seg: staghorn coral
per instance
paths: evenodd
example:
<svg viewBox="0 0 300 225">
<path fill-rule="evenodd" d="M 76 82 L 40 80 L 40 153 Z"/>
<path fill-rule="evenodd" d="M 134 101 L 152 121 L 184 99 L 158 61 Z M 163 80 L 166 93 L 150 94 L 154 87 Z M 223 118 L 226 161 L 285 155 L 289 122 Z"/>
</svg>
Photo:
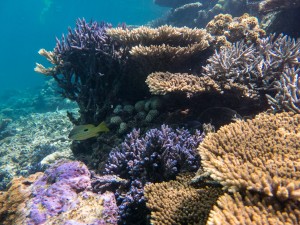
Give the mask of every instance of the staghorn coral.
<svg viewBox="0 0 300 225">
<path fill-rule="evenodd" d="M 120 147 L 115 148 L 111 152 L 105 169 L 107 174 L 116 175 L 123 179 L 128 180 L 127 188 L 120 189 L 116 192 L 116 196 L 120 212 L 120 220 L 129 222 L 144 220 L 144 216 L 147 212 L 143 191 L 144 185 L 148 182 L 159 182 L 174 179 L 179 172 L 191 172 L 198 169 L 200 162 L 199 155 L 196 155 L 195 148 L 203 138 L 198 130 L 193 136 L 188 130 L 180 129 L 174 130 L 162 124 L 161 129 L 150 129 L 143 137 L 138 130 L 133 130 L 126 138 Z"/>
<path fill-rule="evenodd" d="M 104 113 L 107 112 L 110 99 L 114 98 L 119 89 L 119 85 L 116 85 L 116 81 L 119 80 L 121 63 L 119 58 L 116 54 L 117 46 L 113 45 L 110 39 L 106 33 L 106 29 L 110 28 L 110 24 L 104 23 L 91 22 L 87 23 L 84 19 L 77 19 L 75 29 L 69 28 L 67 36 L 62 36 L 61 40 L 57 39 L 55 47 L 53 51 L 47 51 L 42 49 L 38 52 L 47 59 L 52 65 L 52 67 L 46 68 L 38 63 L 34 71 L 52 76 L 58 84 L 61 89 L 61 93 L 64 97 L 77 102 L 81 112 L 81 119 L 83 123 L 91 122 L 98 123 L 103 120 Z"/>
<path fill-rule="evenodd" d="M 117 209 L 114 194 L 110 192 L 106 192 L 100 195 L 92 192 L 90 172 L 84 164 L 76 161 L 74 162 L 61 162 L 54 165 L 45 171 L 45 173 L 38 173 L 27 178 L 18 178 L 13 180 L 11 188 L 8 191 L 1 194 L 0 203 L 1 207 L 0 218 L 1 224 L 33 224 L 37 225 L 42 224 L 91 224 L 95 225 L 106 224 L 117 224 Z"/>
<path fill-rule="evenodd" d="M 214 19 L 209 22 L 206 27 L 207 32 L 214 36 L 215 36 L 217 45 L 223 45 L 228 46 L 232 43 L 243 40 L 248 43 L 255 43 L 266 34 L 264 30 L 260 28 L 258 20 L 256 17 L 253 17 L 246 13 L 241 16 L 233 18 L 230 14 L 220 14 L 215 16 Z"/>
<path fill-rule="evenodd" d="M 300 113 L 300 78 L 299 71 L 300 73 L 300 68 L 294 69 L 296 68 L 286 68 L 284 72 L 282 74 L 280 78 L 280 81 L 276 81 L 275 86 L 275 87 L 278 91 L 274 98 L 269 95 L 267 95 L 270 104 L 272 108 L 276 111 L 280 111 L 283 109 L 288 111 L 292 111 L 296 113 Z"/>
<path fill-rule="evenodd" d="M 216 133 L 209 133 L 202 143 L 200 144 L 198 149 L 201 156 L 201 162 L 205 172 L 216 181 L 220 182 L 225 188 L 232 192 L 247 190 L 252 190 L 276 198 L 281 201 L 285 201 L 289 199 L 300 201 L 300 183 L 299 179 L 300 173 L 299 169 L 300 167 L 299 151 L 300 147 L 300 114 L 286 113 L 271 115 L 263 113 L 251 120 L 245 121 L 240 121 L 224 126 Z"/>
<path fill-rule="evenodd" d="M 295 96 L 295 88 L 292 87 L 297 83 L 297 76 L 295 76 L 291 73 L 287 74 L 286 71 L 287 71 L 299 68 L 300 50 L 300 40 L 294 40 L 282 34 L 277 37 L 274 35 L 270 35 L 269 37 L 260 39 L 257 45 L 248 46 L 245 42 L 238 42 L 232 45 L 232 47 L 223 48 L 215 51 L 215 54 L 208 59 L 208 64 L 203 69 L 203 75 L 212 78 L 222 89 L 240 93 L 240 95 L 252 98 L 258 98 L 259 92 L 263 90 L 271 95 L 272 91 L 276 90 L 278 103 L 281 104 L 279 100 L 280 98 L 284 99 L 285 103 L 282 103 L 285 109 L 290 109 L 295 108 L 294 105 L 297 105 L 297 96 Z M 270 103 L 272 104 L 276 104 L 276 100 Z M 279 104 L 278 108 L 283 109 Z M 290 104 L 290 108 L 286 106 Z M 268 98 L 274 97 L 274 95 Z"/>
<path fill-rule="evenodd" d="M 243 198 L 239 193 L 234 193 L 232 197 L 228 194 L 225 194 L 218 199 L 217 204 L 213 208 L 210 213 L 208 218 L 207 225 L 234 225 L 238 224 L 251 225 L 271 224 L 282 225 L 296 225 L 300 223 L 300 217 L 299 202 L 288 201 L 284 203 L 278 201 L 272 198 L 264 197 L 257 194 L 252 194 L 248 191 Z"/>
<path fill-rule="evenodd" d="M 151 212 L 151 224 L 156 225 L 160 224 L 169 225 L 178 224 L 176 225 L 185 224 L 194 224 L 205 225 L 210 209 L 222 192 L 221 188 L 213 187 L 192 187 L 189 183 L 191 175 L 187 174 L 183 174 L 178 176 L 175 180 L 159 183 L 155 183 L 147 184 L 144 189 L 145 193 L 146 203 Z"/>
<path fill-rule="evenodd" d="M 157 73 L 152 73 L 147 77 L 146 82 L 152 94 L 160 95 L 164 95 L 171 92 L 185 92 L 189 94 L 194 93 L 206 92 L 210 91 L 214 91 L 218 92 L 220 89 L 218 85 L 211 79 L 207 76 L 205 77 L 201 77 L 185 73 L 155 72 Z"/>
<path fill-rule="evenodd" d="M 259 3 L 259 11 L 262 13 L 266 13 L 279 11 L 288 9 L 293 8 L 300 7 L 300 0 L 265 0 Z"/>
</svg>

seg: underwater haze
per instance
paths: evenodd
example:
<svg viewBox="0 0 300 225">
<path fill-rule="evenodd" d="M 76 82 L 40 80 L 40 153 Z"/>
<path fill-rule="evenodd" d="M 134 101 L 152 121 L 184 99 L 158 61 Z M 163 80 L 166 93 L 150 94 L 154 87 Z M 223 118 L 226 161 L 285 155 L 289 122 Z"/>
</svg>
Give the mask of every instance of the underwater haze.
<svg viewBox="0 0 300 225">
<path fill-rule="evenodd" d="M 84 18 L 88 21 L 92 19 L 99 21 L 105 21 L 116 25 L 120 23 L 139 25 L 144 24 L 153 19 L 159 17 L 163 13 L 164 9 L 156 5 L 150 0 L 116 0 L 112 1 L 96 0 L 85 1 L 81 0 L 29 0 L 25 1 L 17 0 L 2 0 L 0 3 L 0 16 L 2 24 L 0 39 L 2 47 L 1 46 L 0 65 L 1 70 L 0 77 L 0 96 L 9 90 L 16 89 L 32 88 L 44 84 L 45 77 L 34 72 L 35 63 L 41 59 L 37 52 L 41 48 L 51 50 L 55 44 L 55 37 L 61 38 L 62 33 L 67 33 L 67 27 L 74 27 L 77 18 Z"/>
</svg>

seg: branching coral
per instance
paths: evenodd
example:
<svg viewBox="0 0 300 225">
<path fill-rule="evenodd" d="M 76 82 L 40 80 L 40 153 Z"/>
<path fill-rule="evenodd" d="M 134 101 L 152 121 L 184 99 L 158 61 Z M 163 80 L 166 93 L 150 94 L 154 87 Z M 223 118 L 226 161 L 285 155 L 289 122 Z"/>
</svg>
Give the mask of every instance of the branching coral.
<svg viewBox="0 0 300 225">
<path fill-rule="evenodd" d="M 300 201 L 300 185 L 299 176 L 300 160 L 299 156 L 300 142 L 300 114 L 285 113 L 275 114 L 276 115 L 259 114 L 255 119 L 246 121 L 238 121 L 223 127 L 216 133 L 210 133 L 199 146 L 199 153 L 201 156 L 203 168 L 213 179 L 220 182 L 227 189 L 232 192 L 244 190 L 252 190 L 278 199 L 284 201 L 290 199 Z"/>
<path fill-rule="evenodd" d="M 243 42 L 238 42 L 231 47 L 223 48 L 215 52 L 215 54 L 208 59 L 208 63 L 204 68 L 203 76 L 208 76 L 218 83 L 225 90 L 229 90 L 242 93 L 242 95 L 253 98 L 256 98 L 259 91 L 263 90 L 265 91 L 275 89 L 277 90 L 276 100 L 269 102 L 273 105 L 278 104 L 275 108 L 284 109 L 291 109 L 295 112 L 294 108 L 298 105 L 299 92 L 298 83 L 299 78 L 295 75 L 299 67 L 300 51 L 300 40 L 296 41 L 284 35 L 280 35 L 276 38 L 273 34 L 269 37 L 260 39 L 258 44 L 249 46 Z"/>
<path fill-rule="evenodd" d="M 115 53 L 117 47 L 112 44 L 110 39 L 105 31 L 110 27 L 110 24 L 93 22 L 87 23 L 84 19 L 76 21 L 76 29 L 70 29 L 66 37 L 63 35 L 61 40 L 57 40 L 56 46 L 52 53 L 41 49 L 39 52 L 42 56 L 46 57 L 53 66 L 49 68 L 45 68 L 41 64 L 37 64 L 36 71 L 53 77 L 61 88 L 63 96 L 77 102 L 82 112 L 82 118 L 83 122 L 88 122 L 92 117 L 95 123 L 101 121 L 103 116 L 107 110 L 108 101 L 115 96 L 119 88 L 117 80 L 119 80 L 120 72 L 120 58 Z"/>
<path fill-rule="evenodd" d="M 300 221 L 300 217 L 299 202 L 288 201 L 283 203 L 271 198 L 261 196 L 257 194 L 252 194 L 247 191 L 246 196 L 242 197 L 239 193 L 234 193 L 233 196 L 226 194 L 219 198 L 217 204 L 213 208 L 210 213 L 208 220 L 207 225 L 234 225 L 238 224 L 251 225 L 272 224 L 281 225 L 297 225 Z"/>
<path fill-rule="evenodd" d="M 219 86 L 211 79 L 207 76 L 205 77 L 201 77 L 185 73 L 174 73 L 164 72 L 166 73 L 160 72 L 149 74 L 146 81 L 151 93 L 154 94 L 164 95 L 171 92 L 184 92 L 188 94 L 207 92 L 212 91 L 219 92 L 220 90 Z"/>
<path fill-rule="evenodd" d="M 195 171 L 199 167 L 200 161 L 199 155 L 196 155 L 195 148 L 202 140 L 202 136 L 198 131 L 193 135 L 186 130 L 181 129 L 174 130 L 164 125 L 159 129 L 151 129 L 142 137 L 139 130 L 134 130 L 128 135 L 120 147 L 113 149 L 109 156 L 106 168 L 106 173 L 117 175 L 122 178 L 128 180 L 129 185 L 127 190 L 120 190 L 116 193 L 120 211 L 120 215 L 123 220 L 131 220 L 135 217 L 136 221 L 140 220 L 146 210 L 143 192 L 143 188 L 146 182 L 159 182 L 174 179 L 179 172 L 188 172 Z"/>
<path fill-rule="evenodd" d="M 151 224 L 156 225 L 160 224 L 169 225 L 178 224 L 176 225 L 185 224 L 194 224 L 205 225 L 209 212 L 212 206 L 216 201 L 219 195 L 222 193 L 221 188 L 215 187 L 205 187 L 199 188 L 191 186 L 189 183 L 191 176 L 187 174 L 182 174 L 174 180 L 167 182 L 146 184 L 145 189 L 145 197 L 147 202 L 147 206 L 151 212 Z"/>
</svg>

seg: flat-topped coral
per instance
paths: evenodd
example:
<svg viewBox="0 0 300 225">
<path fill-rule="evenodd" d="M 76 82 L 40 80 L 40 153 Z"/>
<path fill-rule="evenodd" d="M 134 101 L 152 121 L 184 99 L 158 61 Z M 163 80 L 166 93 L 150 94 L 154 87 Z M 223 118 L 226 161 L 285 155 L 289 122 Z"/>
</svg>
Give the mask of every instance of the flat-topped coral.
<svg viewBox="0 0 300 225">
<path fill-rule="evenodd" d="M 238 224 L 251 225 L 273 224 L 280 225 L 295 225 L 299 224 L 300 220 L 300 207 L 299 202 L 289 201 L 283 203 L 279 202 L 275 199 L 261 196 L 257 194 L 252 194 L 248 191 L 243 198 L 238 192 L 230 196 L 229 194 L 225 194 L 218 199 L 217 204 L 213 208 L 210 213 L 208 218 L 207 225 L 234 225 Z"/>
<path fill-rule="evenodd" d="M 290 199 L 300 201 L 300 183 L 299 176 L 300 160 L 299 156 L 300 142 L 300 114 L 287 113 L 271 114 L 270 115 L 263 113 L 255 117 L 255 119 L 244 121 L 240 121 L 224 126 L 216 133 L 210 133 L 199 146 L 199 153 L 201 156 L 201 162 L 204 169 L 213 179 L 221 183 L 225 188 L 232 192 L 244 190 L 252 190 L 278 199 L 284 201 Z"/>
<path fill-rule="evenodd" d="M 220 92 L 220 88 L 214 80 L 207 76 L 206 77 L 202 77 L 184 73 L 155 72 L 147 76 L 146 82 L 152 94 L 160 95 L 164 95 L 168 93 L 175 92 L 184 92 L 188 94 L 207 92 L 211 91 Z"/>
<path fill-rule="evenodd" d="M 151 212 L 151 224 L 156 225 L 162 224 L 167 225 L 171 225 L 175 224 L 179 225 L 190 224 L 194 224 L 205 225 L 210 210 L 222 192 L 221 188 L 213 187 L 207 187 L 197 188 L 189 185 L 190 175 L 183 174 L 179 176 L 174 180 L 167 182 L 147 184 L 145 187 L 145 196 L 147 203 L 146 203 Z"/>
<path fill-rule="evenodd" d="M 178 64 L 182 67 L 191 67 L 191 62 L 201 58 L 200 54 L 209 47 L 209 43 L 212 37 L 203 29 L 193 29 L 185 27 L 180 28 L 169 26 L 163 26 L 156 28 L 145 27 L 143 26 L 131 30 L 124 28 L 108 29 L 107 33 L 112 39 L 129 51 L 130 54 L 134 60 L 140 63 L 143 67 L 152 72 L 157 71 L 162 71 L 178 69 Z"/>
</svg>

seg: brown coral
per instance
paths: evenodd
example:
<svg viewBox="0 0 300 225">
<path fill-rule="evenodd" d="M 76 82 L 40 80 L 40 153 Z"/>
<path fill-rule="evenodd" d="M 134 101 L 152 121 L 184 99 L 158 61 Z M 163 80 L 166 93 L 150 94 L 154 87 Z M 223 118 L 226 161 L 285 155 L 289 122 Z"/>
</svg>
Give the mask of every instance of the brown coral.
<svg viewBox="0 0 300 225">
<path fill-rule="evenodd" d="M 206 76 L 207 77 L 200 77 L 192 75 L 185 73 L 177 73 L 161 72 L 157 72 L 151 74 L 147 77 L 146 82 L 152 94 L 164 95 L 171 92 L 197 93 L 201 92 L 214 91 L 218 92 L 219 88 L 217 84 L 210 78 Z"/>
<path fill-rule="evenodd" d="M 260 37 L 265 36 L 265 31 L 260 28 L 257 18 L 253 17 L 246 13 L 241 16 L 232 18 L 232 16 L 228 14 L 220 14 L 214 17 L 214 19 L 209 22 L 206 27 L 207 32 L 212 35 L 216 36 L 216 41 L 217 45 L 223 45 L 227 46 L 234 42 L 243 40 L 250 43 L 256 43 Z M 227 42 L 223 40 L 225 36 Z"/>
<path fill-rule="evenodd" d="M 145 188 L 145 196 L 147 200 L 147 206 L 151 211 L 151 224 L 156 225 L 160 224 L 169 225 L 178 224 L 176 225 L 185 224 L 205 224 L 210 210 L 212 206 L 222 192 L 220 188 L 207 187 L 199 188 L 192 187 L 188 182 L 192 176 L 182 176 L 173 181 L 148 184 Z"/>
<path fill-rule="evenodd" d="M 279 225 L 296 225 L 300 223 L 300 217 L 299 202 L 288 201 L 284 203 L 279 202 L 272 198 L 262 197 L 257 194 L 251 194 L 247 192 L 245 197 L 243 197 L 237 192 L 232 196 L 225 194 L 218 199 L 217 204 L 213 208 L 210 213 L 208 220 L 207 225 L 234 225 L 238 224 L 251 225 L 274 224 Z"/>
<path fill-rule="evenodd" d="M 259 11 L 263 13 L 274 12 L 281 10 L 283 10 L 293 8 L 300 7 L 300 0 L 265 0 L 261 2 L 260 1 L 259 7 Z"/>
<path fill-rule="evenodd" d="M 25 203 L 30 197 L 31 193 L 30 186 L 38 177 L 42 176 L 42 173 L 38 173 L 31 175 L 28 178 L 20 177 L 15 178 L 11 181 L 11 185 L 7 192 L 0 192 L 0 224 L 4 225 L 19 224 L 24 224 L 20 221 L 23 221 L 25 217 L 22 213 L 23 208 L 25 208 Z"/>
<path fill-rule="evenodd" d="M 239 190 L 253 190 L 265 194 L 269 196 L 273 196 L 282 201 L 289 199 L 300 200 L 300 118 L 300 114 L 284 113 L 270 115 L 263 113 L 253 119 L 246 121 L 238 121 L 223 127 L 216 133 L 210 133 L 200 145 L 199 150 L 201 156 L 204 169 L 213 179 L 221 183 L 225 188 L 232 192 Z"/>
</svg>

